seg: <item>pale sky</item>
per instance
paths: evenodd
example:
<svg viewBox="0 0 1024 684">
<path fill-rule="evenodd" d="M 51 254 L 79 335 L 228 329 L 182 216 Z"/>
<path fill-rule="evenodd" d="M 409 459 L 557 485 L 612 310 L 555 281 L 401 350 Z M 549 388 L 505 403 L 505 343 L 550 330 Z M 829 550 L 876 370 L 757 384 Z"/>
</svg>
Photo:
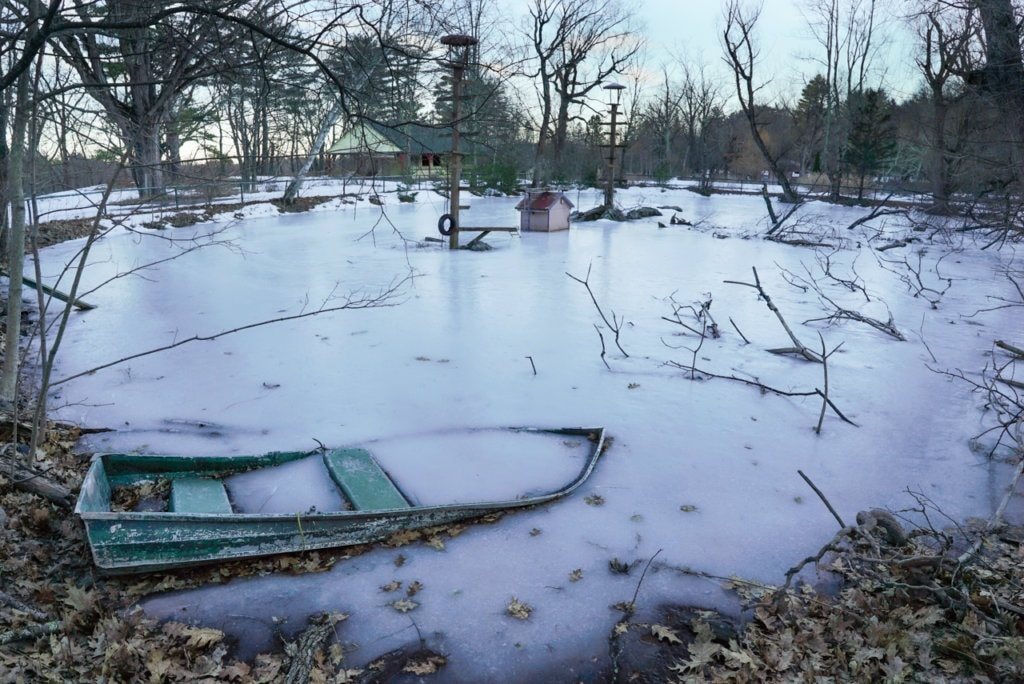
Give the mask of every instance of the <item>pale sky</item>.
<svg viewBox="0 0 1024 684">
<path fill-rule="evenodd" d="M 725 0 L 640 0 L 633 6 L 648 38 L 648 69 L 659 73 L 661 63 L 675 53 L 700 61 L 714 69 L 724 69 L 720 37 L 724 26 Z M 759 80 L 771 79 L 771 93 L 797 91 L 820 69 L 815 61 L 824 51 L 812 34 L 803 11 L 805 3 L 798 0 L 763 0 L 761 13 L 755 31 L 764 65 L 754 76 Z M 893 46 L 888 59 L 878 59 L 878 68 L 887 67 L 885 85 L 897 99 L 909 94 L 915 82 L 910 58 L 899 57 L 909 49 L 907 36 L 903 23 L 883 7 L 879 7 L 876 33 L 891 33 Z M 751 1 L 748 6 L 757 6 Z"/>
</svg>

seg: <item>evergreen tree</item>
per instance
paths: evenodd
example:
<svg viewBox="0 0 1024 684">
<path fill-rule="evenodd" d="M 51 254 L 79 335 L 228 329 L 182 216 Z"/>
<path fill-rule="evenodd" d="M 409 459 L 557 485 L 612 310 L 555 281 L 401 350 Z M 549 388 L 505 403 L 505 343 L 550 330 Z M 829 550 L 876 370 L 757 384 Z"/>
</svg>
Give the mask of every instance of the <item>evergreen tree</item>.
<svg viewBox="0 0 1024 684">
<path fill-rule="evenodd" d="M 866 177 L 877 173 L 885 169 L 896 151 L 897 137 L 897 130 L 892 120 L 892 115 L 895 104 L 882 89 L 867 89 L 861 92 L 853 94 L 847 104 L 850 112 L 850 129 L 844 152 L 844 160 L 858 178 L 858 200 L 863 198 Z"/>
<path fill-rule="evenodd" d="M 829 94 L 829 87 L 826 78 L 819 74 L 814 77 L 804 87 L 794 114 L 800 149 L 800 170 L 802 174 L 809 172 L 821 173 L 821 155 L 826 119 L 828 115 L 827 105 Z"/>
</svg>

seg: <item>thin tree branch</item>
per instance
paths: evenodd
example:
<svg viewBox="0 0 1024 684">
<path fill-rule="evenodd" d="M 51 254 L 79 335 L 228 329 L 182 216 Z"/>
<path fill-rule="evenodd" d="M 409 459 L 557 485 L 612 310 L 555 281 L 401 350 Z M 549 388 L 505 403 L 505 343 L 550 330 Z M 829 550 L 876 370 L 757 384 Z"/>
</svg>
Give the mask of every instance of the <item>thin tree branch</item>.
<svg viewBox="0 0 1024 684">
<path fill-rule="evenodd" d="M 812 362 L 822 362 L 821 358 L 800 342 L 773 301 L 765 291 L 760 282 L 756 267 L 752 267 L 755 281 L 753 284 L 740 281 L 725 280 L 724 283 L 740 285 L 756 289 L 761 297 L 780 322 L 794 344 L 794 348 L 780 348 L 767 350 L 774 354 L 794 353 Z"/>
<path fill-rule="evenodd" d="M 847 527 L 841 517 L 836 511 L 827 498 L 821 491 L 810 479 L 803 471 L 798 469 L 798 473 L 818 496 L 837 521 L 841 529 Z"/>
<path fill-rule="evenodd" d="M 398 291 L 412 276 L 407 276 L 375 294 L 359 298 L 350 297 L 342 304 L 335 306 L 323 306 L 315 310 L 251 323 L 207 335 L 196 335 L 165 345 L 127 356 L 51 382 L 50 388 L 84 376 L 140 358 L 164 352 L 193 342 L 210 341 L 226 336 L 245 331 L 274 324 L 301 319 L 344 310 L 353 310 L 388 306 L 392 306 L 391 300 L 396 296 Z"/>
</svg>

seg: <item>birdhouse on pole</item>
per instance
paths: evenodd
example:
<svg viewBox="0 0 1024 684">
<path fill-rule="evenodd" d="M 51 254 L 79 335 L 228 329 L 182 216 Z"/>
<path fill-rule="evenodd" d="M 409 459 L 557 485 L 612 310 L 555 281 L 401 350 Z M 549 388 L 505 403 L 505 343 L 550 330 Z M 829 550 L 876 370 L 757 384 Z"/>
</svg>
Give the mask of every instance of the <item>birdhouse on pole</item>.
<svg viewBox="0 0 1024 684">
<path fill-rule="evenodd" d="M 448 48 L 448 66 L 453 69 L 453 112 L 450 166 L 450 206 L 451 226 L 449 236 L 449 249 L 457 249 L 459 245 L 459 206 L 462 165 L 461 141 L 462 97 L 463 82 L 470 55 L 470 48 L 479 42 L 475 37 L 463 34 L 450 34 L 442 37 L 439 42 Z"/>
</svg>

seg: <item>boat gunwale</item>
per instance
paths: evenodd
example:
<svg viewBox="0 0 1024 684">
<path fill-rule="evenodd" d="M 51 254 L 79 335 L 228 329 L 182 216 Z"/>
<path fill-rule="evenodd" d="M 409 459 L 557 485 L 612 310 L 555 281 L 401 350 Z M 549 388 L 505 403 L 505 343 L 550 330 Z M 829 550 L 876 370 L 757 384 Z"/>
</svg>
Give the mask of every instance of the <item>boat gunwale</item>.
<svg viewBox="0 0 1024 684">
<path fill-rule="evenodd" d="M 170 511 L 113 511 L 83 510 L 81 495 L 76 503 L 75 514 L 87 521 L 123 521 L 154 522 L 165 520 L 208 522 L 214 521 L 263 522 L 291 521 L 297 518 L 318 519 L 372 518 L 385 514 L 396 514 L 405 511 L 425 512 L 461 509 L 486 511 L 490 509 L 525 507 L 542 503 L 564 496 L 578 488 L 589 476 L 604 449 L 605 431 L 604 427 L 584 428 L 530 428 L 514 427 L 509 430 L 594 437 L 592 447 L 580 471 L 569 482 L 555 490 L 514 499 L 493 500 L 384 509 L 275 513 L 184 513 Z M 226 462 L 248 463 L 280 455 L 286 458 L 272 465 L 279 465 L 313 455 L 323 451 L 319 449 L 307 452 L 272 452 L 262 455 L 247 455 L 202 457 L 148 454 L 95 453 L 82 487 L 99 476 L 98 470 L 112 457 L 164 459 L 175 461 L 208 458 Z M 153 477 L 137 478 L 127 481 L 139 482 L 185 472 L 194 475 L 214 475 L 222 477 L 252 469 L 242 466 L 237 468 L 211 469 L 199 471 L 170 470 L 165 472 L 142 472 Z M 109 486 L 121 484 L 127 472 L 113 477 L 105 476 Z"/>
</svg>

